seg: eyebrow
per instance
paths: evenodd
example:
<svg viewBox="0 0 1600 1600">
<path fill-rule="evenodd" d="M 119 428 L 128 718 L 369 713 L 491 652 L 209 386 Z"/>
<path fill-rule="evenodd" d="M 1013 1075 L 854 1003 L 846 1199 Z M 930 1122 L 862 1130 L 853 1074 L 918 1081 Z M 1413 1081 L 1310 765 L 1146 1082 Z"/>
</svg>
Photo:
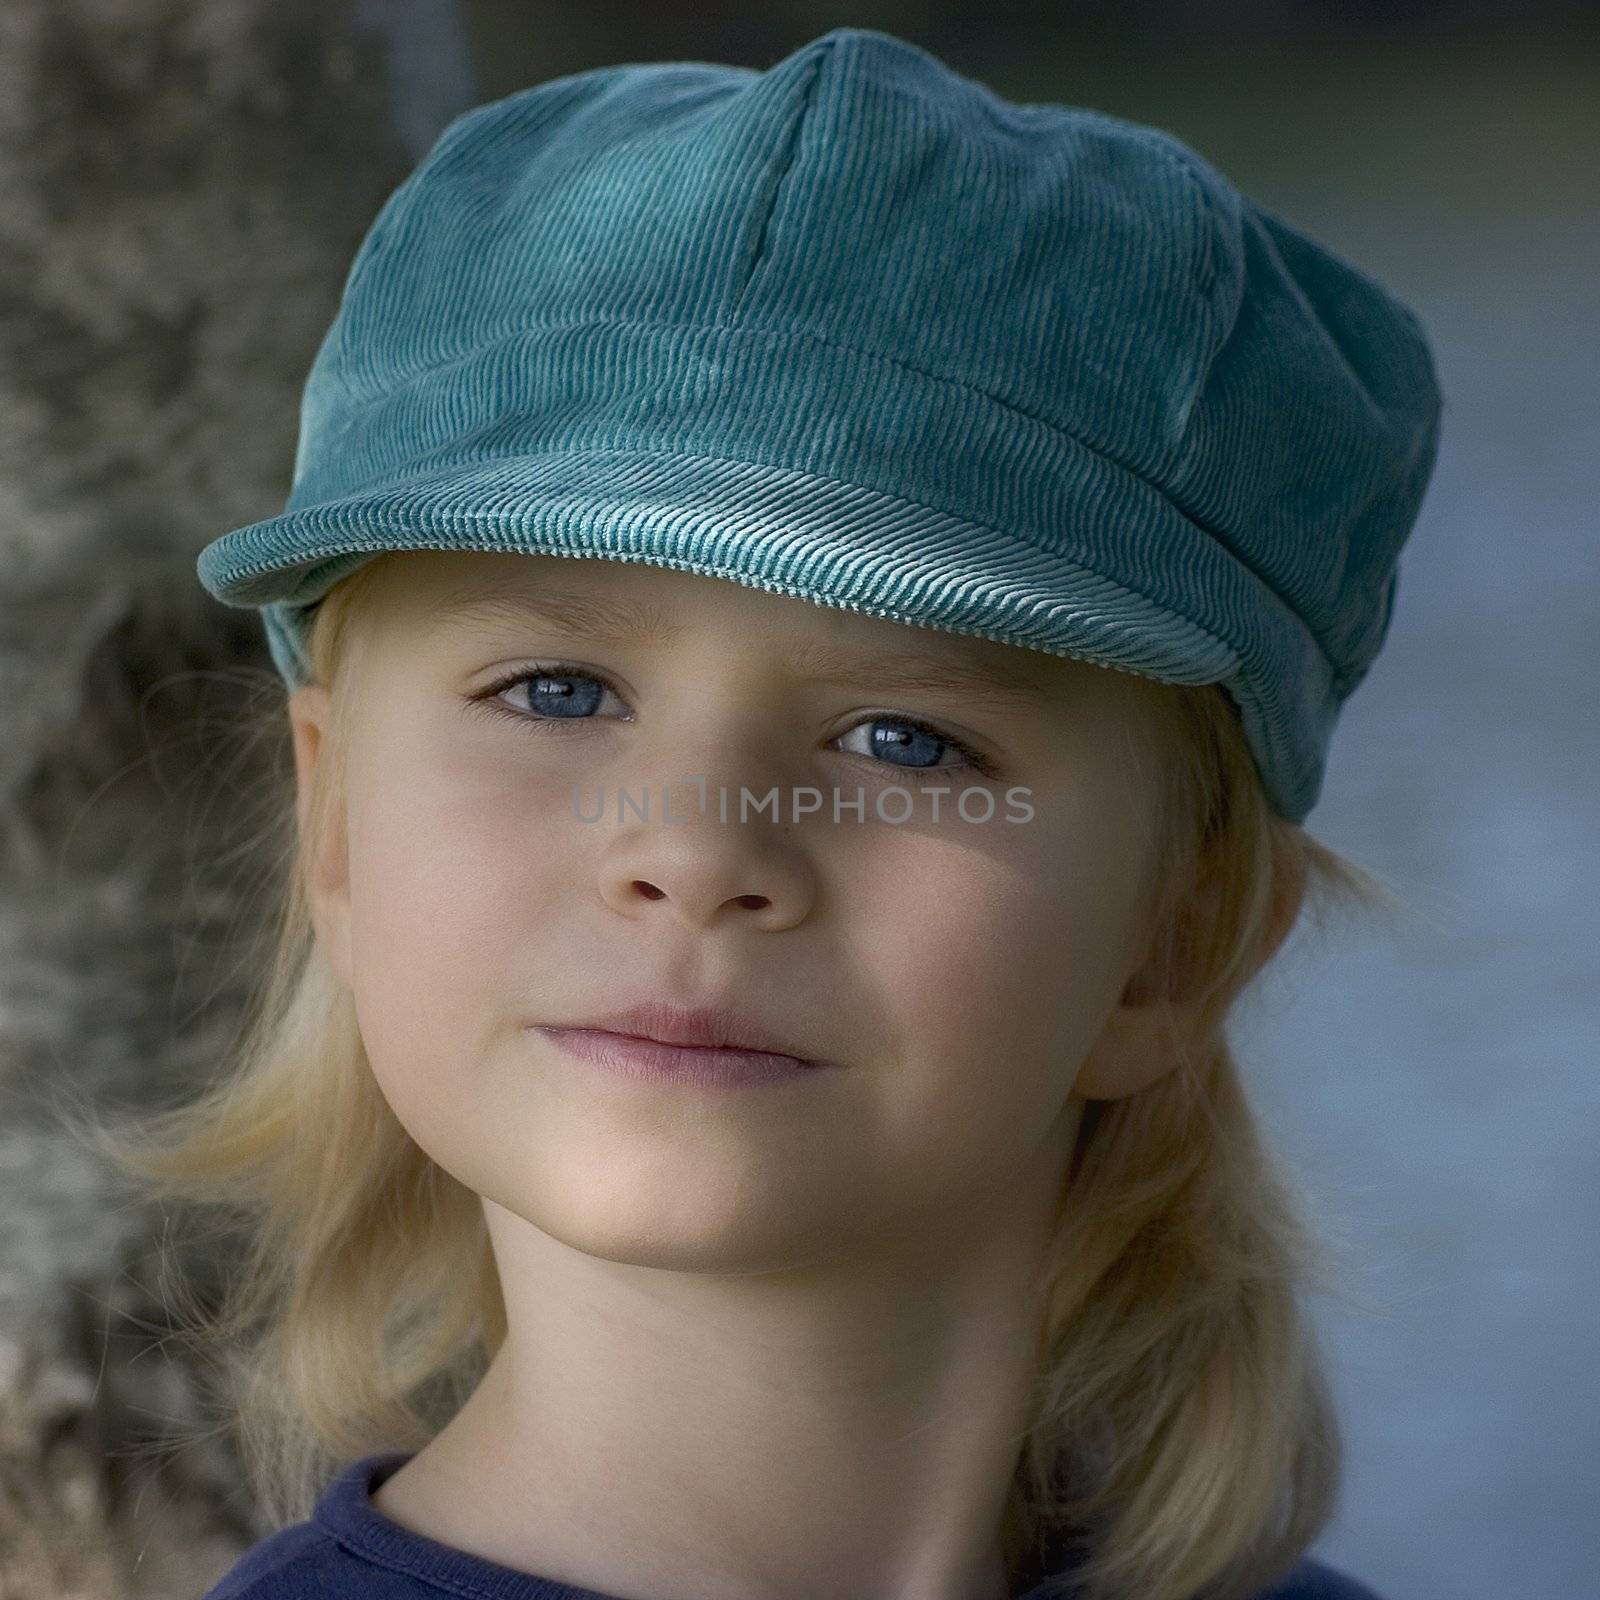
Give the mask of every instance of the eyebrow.
<svg viewBox="0 0 1600 1600">
<path fill-rule="evenodd" d="M 1040 710 L 1057 702 L 1060 692 L 1047 687 L 1019 661 L 1013 668 L 964 656 L 915 650 L 885 652 L 848 650 L 815 641 L 803 641 L 789 656 L 789 668 L 798 679 L 890 693 L 951 693 L 1004 710 Z M 433 602 L 425 626 L 431 629 L 518 626 L 534 621 L 561 633 L 581 636 L 605 644 L 670 645 L 686 631 L 651 604 L 556 589 L 537 591 L 443 593 Z"/>
</svg>

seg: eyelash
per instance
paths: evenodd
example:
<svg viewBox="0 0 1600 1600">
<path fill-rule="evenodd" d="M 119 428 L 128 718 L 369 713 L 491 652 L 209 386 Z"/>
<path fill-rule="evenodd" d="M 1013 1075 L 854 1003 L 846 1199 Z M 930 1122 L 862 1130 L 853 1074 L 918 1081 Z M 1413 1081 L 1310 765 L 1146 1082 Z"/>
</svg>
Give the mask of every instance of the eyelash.
<svg viewBox="0 0 1600 1600">
<path fill-rule="evenodd" d="M 560 664 L 540 664 L 517 668 L 468 698 L 469 703 L 490 715 L 504 717 L 527 726 L 549 729 L 566 720 L 581 722 L 593 719 L 540 718 L 511 709 L 497 698 L 507 689 L 523 682 L 543 677 L 578 678 L 593 681 L 621 699 L 620 693 L 604 675 L 587 670 L 572 669 Z M 959 753 L 983 776 L 992 778 L 997 775 L 987 758 L 962 739 L 918 718 L 896 713 L 880 713 L 863 719 L 845 732 L 872 722 L 893 722 L 923 732 Z M 946 767 L 929 768 L 898 767 L 886 762 L 880 764 L 911 775 L 920 782 L 948 776 L 957 769 Z"/>
</svg>

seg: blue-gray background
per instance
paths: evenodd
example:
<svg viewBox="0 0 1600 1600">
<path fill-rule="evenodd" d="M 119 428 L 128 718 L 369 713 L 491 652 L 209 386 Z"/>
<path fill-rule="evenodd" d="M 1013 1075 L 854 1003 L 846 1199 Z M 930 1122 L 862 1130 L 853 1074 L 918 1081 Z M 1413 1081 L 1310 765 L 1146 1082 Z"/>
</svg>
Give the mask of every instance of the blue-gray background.
<svg viewBox="0 0 1600 1600">
<path fill-rule="evenodd" d="M 481 96 L 620 59 L 721 59 L 763 67 L 825 28 L 846 23 L 898 32 L 1012 99 L 1074 102 L 1162 126 L 1186 140 L 1250 193 L 1374 272 L 1418 309 L 1435 340 L 1446 404 L 1437 475 L 1403 559 L 1397 611 L 1382 655 L 1343 714 L 1311 832 L 1381 876 L 1412 908 L 1398 923 L 1305 925 L 1240 1016 L 1236 1039 L 1263 1112 L 1356 1271 L 1351 1295 L 1313 1303 L 1347 1427 L 1348 1468 L 1342 1508 L 1315 1549 L 1394 1600 L 1595 1600 L 1600 1594 L 1600 1158 L 1600 802 L 1600 557 L 1600 33 L 1579 5 L 1316 5 L 1237 0 L 1224 4 L 1002 6 L 642 7 L 589 12 L 470 0 L 463 13 Z"/>
</svg>

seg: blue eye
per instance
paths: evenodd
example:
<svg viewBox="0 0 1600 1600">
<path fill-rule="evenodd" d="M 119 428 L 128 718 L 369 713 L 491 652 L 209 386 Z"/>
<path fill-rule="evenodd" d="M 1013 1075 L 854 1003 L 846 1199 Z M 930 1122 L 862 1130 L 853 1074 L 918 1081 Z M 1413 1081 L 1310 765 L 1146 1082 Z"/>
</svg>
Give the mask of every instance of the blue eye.
<svg viewBox="0 0 1600 1600">
<path fill-rule="evenodd" d="M 539 668 L 522 670 L 490 687 L 485 693 L 485 697 L 496 698 L 508 689 L 526 685 L 534 719 L 583 720 L 598 707 L 604 693 L 616 693 L 608 683 L 588 673 Z"/>
<path fill-rule="evenodd" d="M 917 720 L 897 715 L 882 714 L 865 719 L 840 736 L 840 740 L 852 738 L 863 730 L 869 730 L 867 737 L 868 750 L 858 752 L 878 759 L 887 759 L 887 763 L 918 778 L 946 775 L 961 768 L 916 760 L 905 762 L 889 758 L 908 753 L 932 755 L 934 747 L 943 747 L 958 752 L 965 764 L 987 776 L 991 774 L 988 764 L 964 742 Z"/>
<path fill-rule="evenodd" d="M 492 715 L 501 715 L 541 729 L 558 722 L 589 721 L 607 693 L 620 699 L 612 685 L 597 674 L 549 665 L 519 668 L 471 697 L 469 701 Z M 867 717 L 839 737 L 841 741 L 868 729 L 867 749 L 847 752 L 865 755 L 923 781 L 962 770 L 962 766 L 936 765 L 920 760 L 902 762 L 896 758 L 907 753 L 932 756 L 939 746 L 957 752 L 965 766 L 987 777 L 995 775 L 987 760 L 963 740 L 914 718 L 885 713 Z M 510 690 L 526 685 L 528 709 L 515 709 L 502 697 Z"/>
</svg>

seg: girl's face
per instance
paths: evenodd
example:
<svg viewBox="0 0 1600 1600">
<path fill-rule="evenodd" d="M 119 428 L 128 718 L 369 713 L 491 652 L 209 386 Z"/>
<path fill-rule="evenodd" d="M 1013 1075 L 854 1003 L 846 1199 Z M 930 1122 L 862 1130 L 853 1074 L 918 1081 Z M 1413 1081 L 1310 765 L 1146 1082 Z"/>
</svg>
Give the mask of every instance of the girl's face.
<svg viewBox="0 0 1600 1600">
<path fill-rule="evenodd" d="M 345 831 L 314 862 L 311 889 L 319 943 L 353 999 L 372 1069 L 395 1114 L 432 1159 L 487 1199 L 591 1255 L 693 1271 L 751 1271 L 948 1247 L 955 1229 L 1036 1176 L 1035 1195 L 1057 1183 L 1083 1106 L 1073 1087 L 1145 948 L 1162 750 L 1148 714 L 1149 683 L 1095 665 L 887 621 L 681 572 L 599 559 L 414 551 L 388 559 L 369 597 L 375 606 L 350 737 Z M 570 1054 L 543 1032 L 655 998 L 736 1007 L 801 1054 L 832 1065 L 732 1091 L 620 1076 Z M 310 687 L 290 699 L 303 801 L 328 710 L 326 691 Z M 998 675 L 999 688 L 936 686 L 895 658 L 910 651 L 937 670 Z M 623 606 L 651 632 L 620 627 Z"/>
</svg>

